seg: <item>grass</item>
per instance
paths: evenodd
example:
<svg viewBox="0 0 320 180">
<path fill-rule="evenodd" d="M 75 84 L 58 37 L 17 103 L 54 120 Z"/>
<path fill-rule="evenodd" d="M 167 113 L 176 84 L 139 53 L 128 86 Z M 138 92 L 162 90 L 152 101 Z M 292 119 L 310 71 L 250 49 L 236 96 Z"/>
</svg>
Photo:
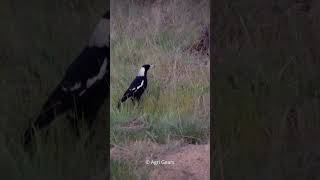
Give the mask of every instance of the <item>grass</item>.
<svg viewBox="0 0 320 180">
<path fill-rule="evenodd" d="M 110 163 L 111 168 L 111 172 L 112 172 L 111 176 L 113 180 L 122 179 L 134 179 L 133 169 L 127 164 L 123 162 L 115 161 L 111 161 L 111 165 Z"/>
<path fill-rule="evenodd" d="M 105 171 L 106 162 L 101 151 L 92 146 L 84 147 L 84 138 L 78 141 L 74 140 L 64 117 L 59 118 L 50 129 L 48 137 L 40 138 L 32 156 L 23 149 L 21 141 L 22 136 L 30 121 L 34 120 L 42 105 L 47 97 L 62 78 L 64 71 L 81 50 L 88 39 L 91 32 L 102 14 L 106 9 L 106 1 L 100 1 L 62 1 L 46 2 L 33 0 L 26 2 L 4 1 L 0 2 L 0 19 L 2 23 L 0 33 L 1 45 L 0 56 L 0 86 L 1 90 L 0 99 L 0 152 L 1 166 L 0 176 L 5 179 L 69 179 L 90 178 Z M 99 118 L 105 119 L 105 114 Z"/>
<path fill-rule="evenodd" d="M 209 66 L 204 63 L 209 61 L 209 56 L 197 56 L 182 52 L 184 48 L 195 42 L 200 35 L 201 24 L 209 24 L 209 18 L 208 1 L 202 1 L 198 2 L 174 0 L 152 5 L 143 5 L 133 2 L 125 3 L 111 0 L 111 99 L 110 112 L 111 118 L 110 143 L 124 146 L 131 142 L 139 140 L 151 141 L 155 143 L 165 144 L 172 140 L 185 139 L 192 139 L 193 144 L 207 142 L 210 130 L 209 125 Z M 121 106 L 121 110 L 117 109 L 117 103 L 135 76 L 141 66 L 148 63 L 156 66 L 148 72 L 148 87 L 139 104 L 135 105 L 129 100 Z M 128 131 L 118 126 L 133 119 L 145 115 L 148 127 L 137 131 Z M 115 168 L 111 168 L 113 178 L 130 176 L 116 170 L 119 162 L 111 161 Z M 132 166 L 136 169 L 141 169 L 137 164 L 126 161 L 126 165 Z M 201 13 L 195 13 L 201 9 Z M 137 174 L 133 175 L 137 179 Z"/>
<path fill-rule="evenodd" d="M 215 46 L 213 78 L 214 87 L 215 127 L 215 159 L 213 176 L 218 179 L 320 179 L 317 171 L 319 167 L 320 147 L 317 142 L 320 128 L 319 109 L 320 102 L 318 93 L 320 87 L 318 70 L 320 66 L 318 59 L 319 54 L 316 50 L 318 39 L 318 16 L 315 12 L 320 7 L 313 3 L 311 12 L 304 12 L 297 7 L 295 3 L 270 2 L 263 4 L 248 0 L 243 2 L 227 1 L 217 1 L 213 6 L 213 12 L 214 22 L 212 31 L 213 37 L 212 41 Z M 288 119 L 289 113 L 292 109 L 296 112 L 293 118 Z"/>
</svg>

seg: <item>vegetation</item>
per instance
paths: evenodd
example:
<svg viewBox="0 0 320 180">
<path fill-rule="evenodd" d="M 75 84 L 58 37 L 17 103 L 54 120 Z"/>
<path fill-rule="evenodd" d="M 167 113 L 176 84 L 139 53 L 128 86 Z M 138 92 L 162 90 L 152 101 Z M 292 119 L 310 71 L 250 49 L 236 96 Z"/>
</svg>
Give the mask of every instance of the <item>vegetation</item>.
<svg viewBox="0 0 320 180">
<path fill-rule="evenodd" d="M 251 0 L 241 1 L 230 1 L 214 1 L 213 6 L 212 34 L 213 54 L 213 91 L 215 124 L 214 139 L 215 143 L 214 166 L 213 176 L 217 179 L 282 179 L 319 179 L 319 167 L 320 147 L 317 141 L 320 137 L 319 95 L 320 85 L 319 81 L 320 77 L 319 70 L 320 66 L 318 46 L 319 42 L 319 3 L 310 4 L 310 9 L 306 8 L 309 1 L 304 2 L 288 1 L 284 0 L 259 2 Z"/>
<path fill-rule="evenodd" d="M 101 15 L 106 11 L 106 0 L 86 1 L 81 0 L 55 1 L 42 1 L 38 0 L 24 1 L 15 1 L 5 0 L 0 2 L 0 19 L 1 23 L 0 38 L 0 90 L 0 162 L 0 175 L 2 179 L 87 179 L 105 172 L 105 154 L 91 146 L 84 147 L 85 137 L 85 130 L 81 141 L 74 141 L 65 117 L 58 118 L 50 129 L 47 137 L 39 138 L 34 151 L 30 154 L 24 151 L 22 144 L 22 136 L 31 121 L 34 121 L 44 101 L 61 79 L 65 70 L 84 46 Z M 99 117 L 106 120 L 106 114 Z"/>
<path fill-rule="evenodd" d="M 125 2 L 111 1 L 111 100 L 110 111 L 111 115 L 110 144 L 124 147 L 134 141 L 151 141 L 155 143 L 166 144 L 174 140 L 185 140 L 192 143 L 209 143 L 209 96 L 209 75 L 210 71 L 209 64 L 209 55 L 195 55 L 183 50 L 194 43 L 201 34 L 202 27 L 209 24 L 209 1 L 174 0 L 172 1 L 156 1 L 152 3 L 140 3 L 136 1 Z M 136 75 L 140 67 L 146 63 L 155 64 L 155 68 L 148 70 L 148 87 L 139 104 L 133 104 L 130 100 L 123 104 L 121 108 L 117 110 L 117 103 Z M 129 174 L 135 173 L 132 177 L 142 177 L 139 169 L 146 168 L 145 164 L 126 161 L 124 166 L 129 166 L 136 170 L 125 173 L 117 171 L 122 164 L 113 159 L 110 166 L 117 166 L 111 168 L 112 178 L 120 177 L 124 178 Z M 122 126 L 136 118 L 141 118 L 146 126 L 134 131 Z"/>
</svg>

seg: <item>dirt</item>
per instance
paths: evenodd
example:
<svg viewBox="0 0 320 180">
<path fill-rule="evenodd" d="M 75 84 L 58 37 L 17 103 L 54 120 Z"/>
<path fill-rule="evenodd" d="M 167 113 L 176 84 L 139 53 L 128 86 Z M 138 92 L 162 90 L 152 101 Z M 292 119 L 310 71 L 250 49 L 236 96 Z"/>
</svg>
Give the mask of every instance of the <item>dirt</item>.
<svg viewBox="0 0 320 180">
<path fill-rule="evenodd" d="M 159 159 L 161 159 L 174 162 L 174 165 L 170 165 L 162 166 L 153 170 L 150 175 L 150 179 L 162 179 L 183 180 L 187 179 L 198 180 L 209 180 L 210 154 L 209 145 L 188 145 L 179 149 L 175 152 L 170 152 L 164 156 Z"/>
<path fill-rule="evenodd" d="M 148 119 L 147 115 L 145 115 L 131 119 L 124 123 L 120 124 L 120 126 L 118 128 L 122 130 L 131 131 L 136 130 L 140 130 L 144 128 L 148 128 L 149 126 Z"/>
<path fill-rule="evenodd" d="M 190 54 L 200 54 L 205 55 L 205 54 L 209 56 L 209 27 L 208 25 L 204 25 L 201 30 L 200 36 L 197 40 L 184 50 L 184 51 L 188 50 Z"/>
<path fill-rule="evenodd" d="M 162 179 L 175 180 L 209 180 L 210 178 L 209 172 L 210 166 L 210 151 L 209 144 L 201 145 L 185 144 L 181 142 L 175 142 L 169 145 L 160 145 L 152 142 L 140 141 L 136 141 L 126 147 L 122 147 L 114 146 L 111 150 L 111 159 L 116 160 L 136 162 L 141 163 L 151 168 L 150 169 L 149 179 L 162 180 Z M 146 165 L 146 160 L 157 162 L 159 163 L 149 163 L 149 165 Z M 169 164 L 164 164 L 163 162 L 167 162 Z"/>
</svg>

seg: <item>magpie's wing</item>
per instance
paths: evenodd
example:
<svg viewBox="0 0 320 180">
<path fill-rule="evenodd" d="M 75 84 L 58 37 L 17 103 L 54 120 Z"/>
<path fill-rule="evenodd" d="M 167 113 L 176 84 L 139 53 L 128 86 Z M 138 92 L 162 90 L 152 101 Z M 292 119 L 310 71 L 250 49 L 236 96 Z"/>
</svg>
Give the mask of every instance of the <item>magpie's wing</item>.
<svg viewBox="0 0 320 180">
<path fill-rule="evenodd" d="M 135 92 L 142 87 L 141 84 L 142 83 L 144 83 L 144 81 L 143 77 L 136 77 L 132 83 L 131 83 L 129 87 L 124 94 L 121 100 L 122 102 L 126 100 L 128 98 L 134 95 Z"/>
<path fill-rule="evenodd" d="M 106 46 L 106 48 L 86 47 L 70 66 L 69 66 L 61 83 L 60 84 L 61 88 L 64 92 L 69 93 L 81 95 L 84 91 L 92 86 L 96 81 L 101 80 L 106 73 L 108 62 L 107 55 L 109 51 Z"/>
<path fill-rule="evenodd" d="M 95 81 L 99 80 L 99 74 L 101 74 L 101 69 L 107 69 L 106 64 L 108 60 L 104 57 L 107 53 L 97 49 L 91 48 L 85 48 L 79 56 L 74 61 L 68 68 L 63 79 L 60 83 L 51 94 L 48 98 L 46 102 L 43 106 L 40 114 L 47 114 L 53 110 L 61 108 L 61 110 L 67 108 L 63 106 L 68 106 L 68 101 L 71 96 L 69 95 L 76 95 L 80 96 L 87 91 L 85 91 L 88 87 L 90 85 Z M 53 119 L 53 115 L 51 115 Z"/>
</svg>

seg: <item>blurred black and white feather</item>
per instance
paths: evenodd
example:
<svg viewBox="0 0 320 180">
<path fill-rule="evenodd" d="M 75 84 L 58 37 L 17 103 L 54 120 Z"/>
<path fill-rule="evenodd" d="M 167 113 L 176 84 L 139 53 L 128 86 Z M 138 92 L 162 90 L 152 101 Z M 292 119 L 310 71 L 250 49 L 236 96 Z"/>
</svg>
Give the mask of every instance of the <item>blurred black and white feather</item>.
<svg viewBox="0 0 320 180">
<path fill-rule="evenodd" d="M 109 12 L 106 12 L 96 26 L 87 44 L 79 55 L 71 64 L 67 69 L 62 80 L 53 91 L 43 106 L 35 122 L 26 130 L 24 138 L 25 144 L 29 143 L 34 135 L 35 129 L 39 130 L 48 126 L 58 116 L 70 110 L 75 113 L 77 113 L 79 117 L 83 117 L 88 121 L 88 125 L 91 126 L 94 119 L 96 119 L 97 114 L 104 101 L 108 95 L 108 78 L 110 54 L 109 42 L 110 40 L 109 31 L 110 33 L 109 26 L 110 16 Z"/>
</svg>

